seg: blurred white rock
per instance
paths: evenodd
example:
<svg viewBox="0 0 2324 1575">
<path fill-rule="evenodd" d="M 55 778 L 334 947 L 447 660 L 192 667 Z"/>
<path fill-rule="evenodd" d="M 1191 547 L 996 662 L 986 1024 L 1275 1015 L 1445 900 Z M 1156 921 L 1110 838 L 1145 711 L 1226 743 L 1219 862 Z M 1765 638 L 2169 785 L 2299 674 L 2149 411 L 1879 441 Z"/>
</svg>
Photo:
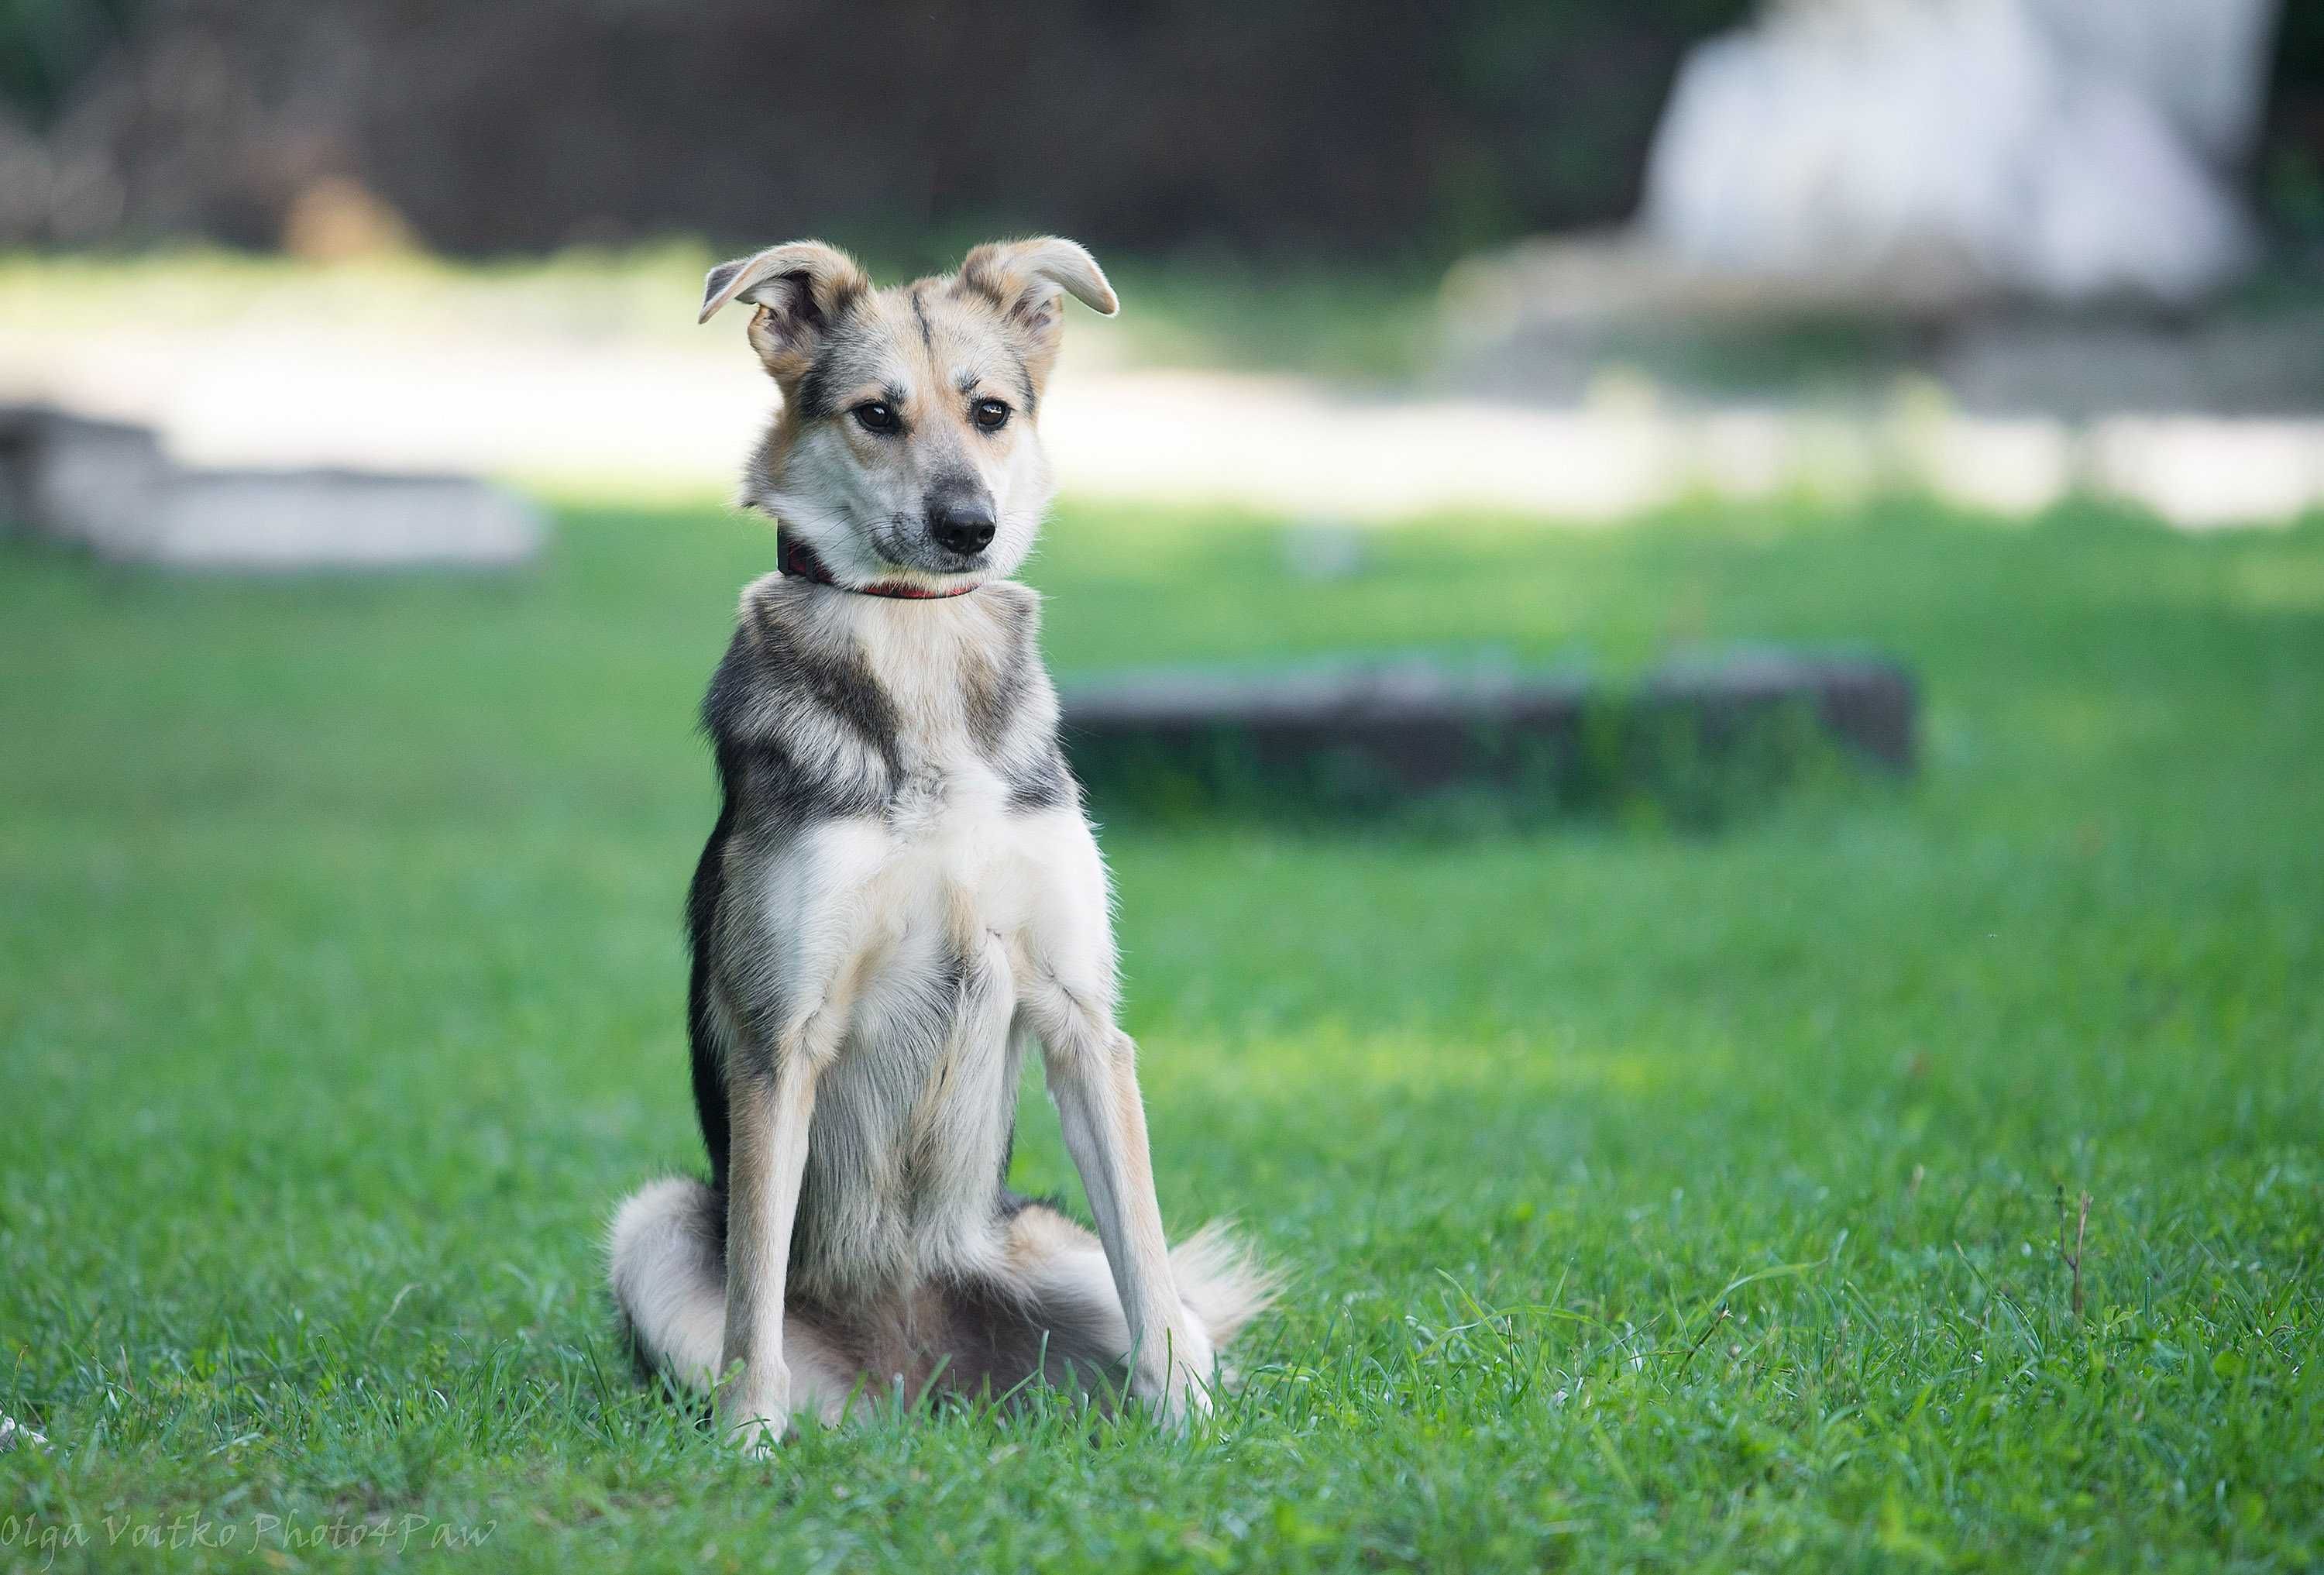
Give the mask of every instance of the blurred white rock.
<svg viewBox="0 0 2324 1575">
<path fill-rule="evenodd" d="M 2184 303 L 2229 280 L 2251 257 L 2252 232 L 2229 179 L 2258 121 L 2277 0 L 1775 0 L 1759 24 L 1702 43 L 1684 62 L 1650 154 L 1642 217 L 1646 231 L 1683 262 L 1746 272 L 1876 280 L 1892 274 L 1962 273 L 1965 284 L 2071 302 L 2122 292 Z"/>
</svg>

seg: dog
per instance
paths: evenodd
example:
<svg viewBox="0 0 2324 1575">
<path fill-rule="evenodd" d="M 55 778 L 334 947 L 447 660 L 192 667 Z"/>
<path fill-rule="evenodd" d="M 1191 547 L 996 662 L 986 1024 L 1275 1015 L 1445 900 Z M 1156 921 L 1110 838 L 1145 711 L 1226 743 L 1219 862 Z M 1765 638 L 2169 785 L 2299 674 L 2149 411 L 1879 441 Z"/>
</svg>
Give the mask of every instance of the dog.
<svg viewBox="0 0 2324 1575">
<path fill-rule="evenodd" d="M 835 1423 L 861 1396 L 1006 1395 L 1039 1382 L 1113 1401 L 1122 1391 L 1179 1424 L 1211 1410 L 1221 1349 L 1270 1301 L 1276 1284 L 1227 1230 L 1211 1227 L 1174 1248 L 1165 1239 L 1131 1041 L 1120 1029 L 1108 876 L 1058 740 L 1058 702 L 1039 653 L 1038 594 L 1016 580 L 1055 489 L 1036 423 L 1061 341 L 1065 295 L 1111 316 L 1116 294 L 1086 249 L 1054 236 L 974 248 L 955 274 L 878 290 L 853 259 L 818 241 L 781 244 L 709 272 L 700 321 L 734 301 L 754 306 L 747 337 L 781 392 L 779 413 L 748 462 L 740 502 L 776 521 L 778 569 L 742 592 L 736 631 L 703 704 L 723 800 L 687 898 L 692 1083 L 712 1176 L 653 1182 L 622 1203 L 611 1230 L 609 1280 L 642 1366 L 711 1401 L 728 1438 L 764 1449 L 802 1413 Z M 1097 1231 L 1007 1187 L 1021 1065 L 1035 1044 Z"/>
</svg>

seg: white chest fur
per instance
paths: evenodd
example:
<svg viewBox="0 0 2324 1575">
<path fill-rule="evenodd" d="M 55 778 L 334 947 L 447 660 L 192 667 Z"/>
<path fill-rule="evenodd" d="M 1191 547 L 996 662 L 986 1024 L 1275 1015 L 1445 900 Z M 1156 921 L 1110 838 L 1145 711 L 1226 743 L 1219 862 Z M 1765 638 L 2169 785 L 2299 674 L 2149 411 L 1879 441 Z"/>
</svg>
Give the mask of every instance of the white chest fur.
<svg viewBox="0 0 2324 1575">
<path fill-rule="evenodd" d="M 892 926 L 935 929 L 944 915 L 966 944 L 981 931 L 1014 934 L 1027 922 L 1035 889 L 1058 858 L 1061 828 L 1069 843 L 1081 821 L 1013 810 L 1007 768 L 1050 744 L 1057 717 L 1054 693 L 1035 656 L 1011 651 L 1019 635 L 1005 609 L 981 594 L 945 602 L 913 603 L 847 596 L 839 609 L 866 673 L 886 697 L 894 727 L 893 781 L 883 814 L 851 833 L 862 840 L 844 862 L 876 868 L 867 897 Z M 978 696 L 993 686 L 1012 659 L 1027 662 L 1013 704 L 1002 718 L 978 715 Z"/>
</svg>

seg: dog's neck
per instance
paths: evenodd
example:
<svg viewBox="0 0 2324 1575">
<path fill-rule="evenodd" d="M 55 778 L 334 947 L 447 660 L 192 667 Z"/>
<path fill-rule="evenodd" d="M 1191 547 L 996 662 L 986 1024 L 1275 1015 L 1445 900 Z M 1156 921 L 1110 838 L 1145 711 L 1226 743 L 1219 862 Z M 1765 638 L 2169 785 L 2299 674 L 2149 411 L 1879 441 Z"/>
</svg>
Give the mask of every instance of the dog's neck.
<svg viewBox="0 0 2324 1575">
<path fill-rule="evenodd" d="M 842 594 L 798 576 L 770 574 L 744 591 L 734 682 L 713 685 L 714 705 L 722 694 L 738 707 L 722 725 L 739 737 L 759 730 L 785 737 L 783 755 L 795 769 L 831 766 L 833 779 L 898 792 L 911 771 L 929 764 L 949 772 L 976 756 L 1012 782 L 1035 779 L 1053 752 L 1057 716 L 1056 693 L 1039 658 L 1038 594 L 1018 581 L 987 581 L 979 594 L 915 605 L 898 600 Z M 855 737 L 868 726 L 876 736 L 868 743 Z"/>
<path fill-rule="evenodd" d="M 777 570 L 784 576 L 851 594 L 900 600 L 942 600 L 964 595 L 979 587 L 974 584 L 950 589 L 931 589 L 899 582 L 876 582 L 863 586 L 841 585 L 812 549 L 789 534 L 778 531 Z"/>
</svg>

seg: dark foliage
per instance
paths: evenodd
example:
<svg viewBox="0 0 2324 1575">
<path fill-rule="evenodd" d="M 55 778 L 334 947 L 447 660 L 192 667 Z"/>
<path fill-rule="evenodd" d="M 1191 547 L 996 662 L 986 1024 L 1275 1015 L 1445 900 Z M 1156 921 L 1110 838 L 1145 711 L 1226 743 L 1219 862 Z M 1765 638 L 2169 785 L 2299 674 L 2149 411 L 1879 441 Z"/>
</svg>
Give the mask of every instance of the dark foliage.
<svg viewBox="0 0 2324 1575">
<path fill-rule="evenodd" d="M 2282 15 L 2270 93 L 2269 118 L 2259 163 L 2260 190 L 2266 213 L 2278 227 L 2311 246 L 2324 245 L 2324 6 L 2290 0 Z"/>
<path fill-rule="evenodd" d="M 37 143 L 43 176 L 54 202 L 0 192 L 0 242 L 106 243 L 189 235 L 271 246 L 295 195 L 324 177 L 350 177 L 385 198 L 435 247 L 473 254 L 685 231 L 740 245 L 778 234 L 834 233 L 879 253 L 927 253 L 984 232 L 1053 228 L 1146 253 L 1210 249 L 1426 262 L 1523 232 L 1619 218 L 1634 207 L 1650 134 L 1685 47 L 1744 18 L 1751 0 L 1450 0 L 1435 5 L 1277 0 L 1032 0 L 1012 6 L 869 7 L 828 0 L 0 0 L 0 156 Z M 2251 168 L 2256 197 L 2280 231 L 2324 237 L 2324 10 L 2294 2 L 2283 7 L 2266 134 Z"/>
<path fill-rule="evenodd" d="M 1141 7 L 1068 0 L 904 11 L 821 1 L 499 0 L 489 5 L 315 0 L 148 0 L 124 28 L 122 1 L 17 0 L 0 29 L 81 41 L 5 80 L 20 115 L 71 158 L 101 161 L 123 188 L 117 230 L 272 244 L 294 193 L 326 175 L 359 179 L 443 249 L 478 253 L 679 229 L 737 243 L 823 230 L 872 245 L 1037 226 L 1149 252 L 1194 245 L 1427 257 L 1538 226 L 1612 219 L 1633 206 L 1646 143 L 1684 46 L 1743 14 L 1746 0 L 1466 0 L 1434 6 L 1171 0 Z"/>
</svg>

